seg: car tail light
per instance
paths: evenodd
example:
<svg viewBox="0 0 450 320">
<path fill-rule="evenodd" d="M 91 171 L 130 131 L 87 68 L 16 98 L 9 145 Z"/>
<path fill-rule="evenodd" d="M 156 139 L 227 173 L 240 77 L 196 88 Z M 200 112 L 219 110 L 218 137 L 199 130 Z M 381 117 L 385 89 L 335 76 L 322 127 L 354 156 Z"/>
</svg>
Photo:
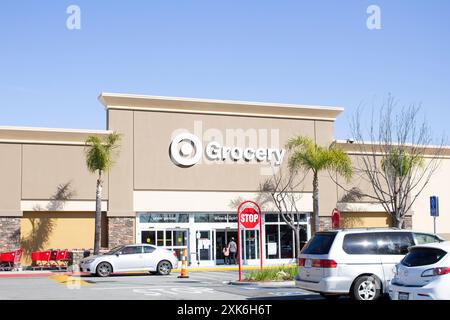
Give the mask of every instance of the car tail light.
<svg viewBox="0 0 450 320">
<path fill-rule="evenodd" d="M 177 252 L 175 251 L 171 252 L 173 253 L 174 257 L 178 258 Z"/>
<path fill-rule="evenodd" d="M 337 263 L 333 260 L 321 259 L 314 259 L 312 262 L 312 267 L 323 268 L 335 268 L 337 267 Z"/>
<path fill-rule="evenodd" d="M 429 269 L 424 271 L 421 276 L 423 277 L 438 276 L 445 275 L 450 273 L 450 267 L 439 267 L 437 268 Z"/>
<path fill-rule="evenodd" d="M 302 268 L 305 264 L 305 259 L 303 258 L 299 258 L 298 261 L 298 266 L 302 266 Z"/>
</svg>

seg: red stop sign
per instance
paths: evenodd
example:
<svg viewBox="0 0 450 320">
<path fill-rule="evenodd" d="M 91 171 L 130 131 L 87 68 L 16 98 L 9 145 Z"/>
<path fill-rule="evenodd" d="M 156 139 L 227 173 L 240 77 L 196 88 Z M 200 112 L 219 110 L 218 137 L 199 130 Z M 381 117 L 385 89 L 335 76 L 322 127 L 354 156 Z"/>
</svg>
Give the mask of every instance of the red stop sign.
<svg viewBox="0 0 450 320">
<path fill-rule="evenodd" d="M 260 215 L 257 213 L 255 209 L 251 208 L 246 208 L 240 212 L 239 215 L 239 220 L 242 226 L 247 229 L 252 229 L 254 228 L 259 224 L 260 220 Z"/>
</svg>

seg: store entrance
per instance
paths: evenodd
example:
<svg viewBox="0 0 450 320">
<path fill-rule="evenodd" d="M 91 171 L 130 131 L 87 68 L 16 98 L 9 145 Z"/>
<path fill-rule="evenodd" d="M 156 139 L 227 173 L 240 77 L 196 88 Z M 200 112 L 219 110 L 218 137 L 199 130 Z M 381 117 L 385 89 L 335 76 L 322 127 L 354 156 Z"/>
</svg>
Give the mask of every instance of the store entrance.
<svg viewBox="0 0 450 320">
<path fill-rule="evenodd" d="M 216 247 L 215 254 L 216 252 L 215 258 L 216 256 L 216 265 L 224 265 L 225 261 L 224 256 L 222 251 L 224 247 L 226 247 L 231 240 L 231 238 L 234 238 L 234 240 L 237 244 L 237 230 L 230 230 L 227 229 L 223 230 L 216 230 L 215 249 Z"/>
<path fill-rule="evenodd" d="M 181 262 L 182 256 L 182 251 L 184 248 L 188 252 L 188 239 L 189 234 L 187 229 L 168 229 L 160 230 L 143 230 L 141 233 L 141 243 L 145 243 L 153 245 L 167 249 L 176 252 L 178 258 Z M 187 256 L 188 261 L 190 256 Z"/>
</svg>

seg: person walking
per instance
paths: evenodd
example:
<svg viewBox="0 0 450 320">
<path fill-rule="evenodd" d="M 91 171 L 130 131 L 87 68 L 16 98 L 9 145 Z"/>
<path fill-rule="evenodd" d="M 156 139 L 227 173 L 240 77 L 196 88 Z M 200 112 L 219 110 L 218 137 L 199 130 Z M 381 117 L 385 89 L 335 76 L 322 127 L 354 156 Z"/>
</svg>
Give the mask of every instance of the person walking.
<svg viewBox="0 0 450 320">
<path fill-rule="evenodd" d="M 229 259 L 231 264 L 231 259 L 233 262 L 233 264 L 236 264 L 236 260 L 237 246 L 236 242 L 234 241 L 234 237 L 232 237 L 231 240 L 228 245 L 228 248 L 230 256 Z"/>
<path fill-rule="evenodd" d="M 227 246 L 223 246 L 222 252 L 224 257 L 224 264 L 226 265 L 230 264 L 229 260 L 229 256 L 230 252 Z"/>
</svg>

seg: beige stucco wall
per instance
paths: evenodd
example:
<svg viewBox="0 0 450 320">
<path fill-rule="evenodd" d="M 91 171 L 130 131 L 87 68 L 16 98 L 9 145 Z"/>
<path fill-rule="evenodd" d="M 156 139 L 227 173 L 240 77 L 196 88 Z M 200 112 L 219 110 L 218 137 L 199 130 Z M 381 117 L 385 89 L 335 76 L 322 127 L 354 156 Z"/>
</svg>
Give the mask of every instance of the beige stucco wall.
<svg viewBox="0 0 450 320">
<path fill-rule="evenodd" d="M 11 127 L 0 127 L 0 216 L 22 216 L 22 211 L 30 210 L 43 211 L 67 211 L 71 209 L 91 211 L 95 210 L 96 174 L 88 171 L 86 165 L 84 144 L 87 137 L 93 135 L 102 137 L 110 132 L 105 131 Z M 53 201 L 60 187 L 69 184 L 70 196 L 63 202 Z M 108 192 L 108 174 L 104 175 L 103 202 L 104 207 L 107 208 Z"/>
<path fill-rule="evenodd" d="M 23 145 L 22 172 L 22 200 L 29 200 L 48 199 L 54 195 L 59 185 L 69 183 L 73 192 L 72 200 L 95 200 L 96 181 L 97 176 L 86 169 L 84 147 L 82 146 L 50 145 Z M 103 198 L 108 200 L 108 178 L 106 174 L 103 192 Z"/>
<path fill-rule="evenodd" d="M 213 164 L 204 161 L 188 168 L 177 167 L 169 157 L 170 142 L 175 134 L 183 130 L 202 136 L 203 147 L 219 134 L 223 137 L 223 145 L 235 146 L 240 144 L 236 141 L 226 143 L 227 130 L 241 130 L 245 134 L 256 131 L 257 143 L 254 147 L 267 147 L 284 148 L 288 139 L 296 135 L 308 136 L 325 145 L 333 141 L 334 122 L 329 121 L 222 115 L 151 111 L 120 110 L 110 109 L 108 113 L 108 129 L 122 133 L 121 155 L 110 173 L 110 196 L 108 216 L 125 216 L 133 214 L 133 190 L 140 191 L 193 191 L 216 192 L 258 192 L 259 185 L 271 176 L 262 174 L 261 167 L 269 168 L 266 164 L 250 163 L 245 162 Z M 330 215 L 337 201 L 336 187 L 324 174 L 320 180 L 321 186 L 320 209 L 322 215 Z M 312 192 L 312 180 L 310 176 L 305 181 L 304 187 L 298 191 Z M 284 165 L 287 165 L 288 153 L 284 158 Z M 270 139 L 273 133 L 276 139 Z M 269 139 L 264 139 L 267 133 Z M 310 200 L 310 194 L 305 195 Z M 207 195 L 204 201 L 209 201 Z"/>
<path fill-rule="evenodd" d="M 217 131 L 225 138 L 227 129 L 231 130 L 242 129 L 244 134 L 248 130 L 267 130 L 269 137 L 272 129 L 279 131 L 279 138 L 274 141 L 262 139 L 256 143 L 263 145 L 274 143 L 274 147 L 284 148 L 287 139 L 296 134 L 304 135 L 314 138 L 314 121 L 282 119 L 256 118 L 210 115 L 151 112 L 135 112 L 135 128 L 134 187 L 138 190 L 196 190 L 219 191 L 257 191 L 259 183 L 270 177 L 261 175 L 261 164 L 240 162 L 236 163 L 229 161 L 223 164 L 200 163 L 188 168 L 182 168 L 175 165 L 169 157 L 168 151 L 173 133 L 180 129 L 185 129 L 192 133 L 196 122 L 202 126 L 201 132 L 206 135 Z M 202 139 L 204 146 L 213 139 L 206 136 Z M 236 140 L 226 145 L 233 146 L 237 145 Z"/>
<path fill-rule="evenodd" d="M 430 181 L 414 204 L 412 210 L 414 212 L 413 217 L 413 228 L 416 230 L 432 232 L 433 230 L 433 220 L 430 216 L 430 206 L 429 197 L 433 195 L 439 196 L 440 208 L 440 215 L 437 219 L 437 233 L 442 235 L 450 240 L 450 206 L 449 189 L 448 187 L 450 179 L 450 158 L 446 158 L 441 161 L 439 168 L 432 177 Z"/>
<path fill-rule="evenodd" d="M 21 214 L 20 208 L 21 192 L 21 146 L 13 144 L 0 144 L 0 216 L 20 216 Z"/>
<path fill-rule="evenodd" d="M 133 127 L 134 117 L 133 112 L 118 110 L 109 110 L 107 118 L 108 120 L 108 128 L 115 131 L 121 135 L 120 143 L 119 154 L 109 174 L 109 196 L 110 198 L 108 212 L 108 216 L 135 216 L 133 209 L 133 160 L 134 156 L 133 151 L 135 149 L 133 135 L 134 137 Z"/>
</svg>

